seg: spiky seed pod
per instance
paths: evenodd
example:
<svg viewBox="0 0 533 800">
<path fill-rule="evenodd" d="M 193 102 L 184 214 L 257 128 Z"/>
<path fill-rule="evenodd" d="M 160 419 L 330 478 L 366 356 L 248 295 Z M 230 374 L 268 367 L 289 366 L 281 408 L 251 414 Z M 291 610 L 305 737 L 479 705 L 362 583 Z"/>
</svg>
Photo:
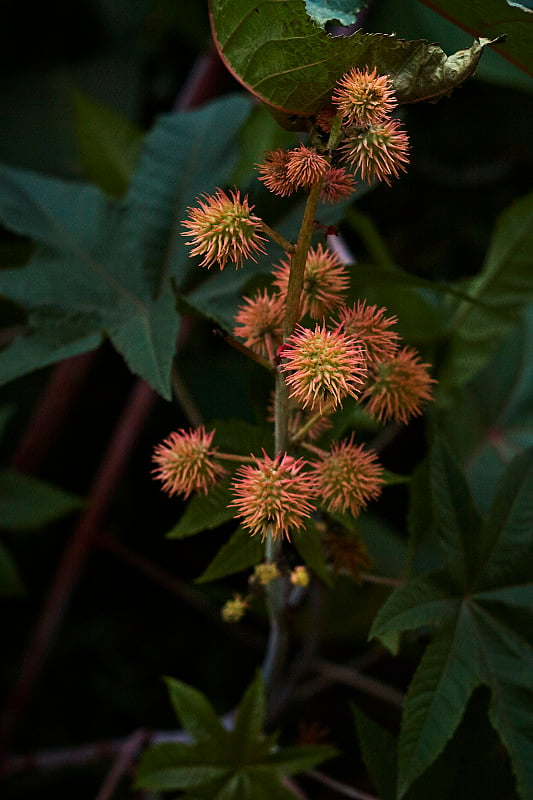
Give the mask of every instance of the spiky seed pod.
<svg viewBox="0 0 533 800">
<path fill-rule="evenodd" d="M 357 397 L 363 386 L 366 375 L 366 368 L 362 349 L 356 340 L 339 331 L 327 331 L 325 327 L 316 326 L 314 331 L 298 325 L 293 333 L 284 343 L 280 368 L 286 375 L 285 380 L 289 390 L 289 396 L 305 408 L 321 412 L 327 405 L 334 409 L 341 404 L 343 398 L 347 396 Z"/>
<path fill-rule="evenodd" d="M 288 176 L 287 168 L 289 157 L 289 151 L 281 148 L 277 148 L 266 153 L 264 157 L 264 161 L 256 166 L 259 173 L 259 178 L 271 192 L 283 197 L 289 196 L 297 190 L 297 186 L 293 182 Z"/>
<path fill-rule="evenodd" d="M 211 486 L 215 484 L 226 472 L 223 466 L 214 460 L 217 448 L 212 446 L 212 442 L 215 431 L 207 433 L 203 425 L 188 431 L 182 429 L 169 435 L 165 440 L 154 449 L 153 460 L 156 465 L 153 473 L 156 478 L 162 481 L 164 490 L 170 495 L 182 494 L 186 500 L 194 492 L 202 492 L 206 494 Z"/>
<path fill-rule="evenodd" d="M 308 188 L 323 178 L 330 166 L 328 160 L 315 150 L 302 144 L 298 147 L 292 150 L 288 151 L 287 170 L 287 175 L 290 181 L 298 188 Z"/>
<path fill-rule="evenodd" d="M 236 326 L 233 331 L 234 335 L 245 340 L 245 344 L 261 356 L 270 358 L 282 341 L 284 309 L 284 303 L 279 295 L 269 295 L 266 289 L 262 292 L 258 291 L 253 298 L 244 298 L 244 304 L 239 309 L 235 317 Z"/>
<path fill-rule="evenodd" d="M 324 248 L 321 243 L 315 248 L 310 248 L 306 258 L 304 273 L 304 281 L 301 299 L 301 315 L 308 313 L 314 319 L 319 320 L 339 305 L 349 286 L 349 274 L 346 268 L 334 253 Z M 277 288 L 282 299 L 286 301 L 290 271 L 290 260 L 283 260 L 273 273 L 274 284 Z"/>
<path fill-rule="evenodd" d="M 390 328 L 397 323 L 397 318 L 393 316 L 389 317 L 385 316 L 387 309 L 373 305 L 367 305 L 365 300 L 359 301 L 351 308 L 345 307 L 340 309 L 339 320 L 339 325 L 348 335 L 356 338 L 363 345 L 368 368 L 374 368 L 381 362 L 393 358 L 398 349 L 400 336 Z"/>
<path fill-rule="evenodd" d="M 378 367 L 363 395 L 362 399 L 367 401 L 367 409 L 370 414 L 382 422 L 397 421 L 405 424 L 413 417 L 419 416 L 422 412 L 423 405 L 432 398 L 432 385 L 437 382 L 428 373 L 430 365 L 421 362 L 419 354 L 412 348 L 403 347 L 392 360 L 382 362 Z"/>
<path fill-rule="evenodd" d="M 222 271 L 228 261 L 234 263 L 237 268 L 241 267 L 243 260 L 249 258 L 255 261 L 258 254 L 265 252 L 263 244 L 266 239 L 261 234 L 262 220 L 251 212 L 255 206 L 250 206 L 246 195 L 242 200 L 238 189 L 233 190 L 230 197 L 222 189 L 217 189 L 215 195 L 204 195 L 199 201 L 199 206 L 188 208 L 189 218 L 182 223 L 187 230 L 181 234 L 191 240 L 188 244 L 193 247 L 190 254 L 204 256 L 201 266 L 209 268 L 214 264 L 218 263 Z"/>
<path fill-rule="evenodd" d="M 332 101 L 348 125 L 364 126 L 377 124 L 386 118 L 397 105 L 391 80 L 388 75 L 378 75 L 376 68 L 371 71 L 367 68 L 363 70 L 354 67 L 339 80 L 332 96 Z"/>
<path fill-rule="evenodd" d="M 354 444 L 353 435 L 349 439 L 339 442 L 334 442 L 328 455 L 319 461 L 313 463 L 312 467 L 316 475 L 321 499 L 326 509 L 331 512 L 349 512 L 356 517 L 370 500 L 377 499 L 383 486 L 382 468 L 375 453 L 360 445 Z"/>
<path fill-rule="evenodd" d="M 332 167 L 325 173 L 320 194 L 320 199 L 325 202 L 332 204 L 336 203 L 351 196 L 356 190 L 356 182 L 354 177 L 341 167 Z"/>
<path fill-rule="evenodd" d="M 375 178 L 390 185 L 392 177 L 398 178 L 401 171 L 406 171 L 406 166 L 409 162 L 409 140 L 399 121 L 394 118 L 380 123 L 374 124 L 363 130 L 351 132 L 344 140 L 340 149 L 346 161 L 354 171 L 360 170 L 362 179 L 368 182 Z"/>
<path fill-rule="evenodd" d="M 303 472 L 306 462 L 302 459 L 279 453 L 272 459 L 263 450 L 262 458 L 253 456 L 256 466 L 244 465 L 238 469 L 232 487 L 234 498 L 229 505 L 235 507 L 244 527 L 251 531 L 251 535 L 259 535 L 263 540 L 270 531 L 274 540 L 289 538 L 292 531 L 301 529 L 315 508 L 314 501 L 316 492 L 314 478 Z"/>
</svg>

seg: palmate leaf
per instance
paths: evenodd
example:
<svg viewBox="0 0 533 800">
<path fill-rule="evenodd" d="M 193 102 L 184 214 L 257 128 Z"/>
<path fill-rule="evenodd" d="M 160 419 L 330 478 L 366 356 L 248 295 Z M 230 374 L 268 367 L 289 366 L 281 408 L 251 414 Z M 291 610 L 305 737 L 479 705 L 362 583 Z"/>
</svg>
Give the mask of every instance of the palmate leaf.
<svg viewBox="0 0 533 800">
<path fill-rule="evenodd" d="M 453 325 L 453 331 L 446 360 L 439 377 L 441 401 L 446 402 L 446 390 L 462 385 L 478 373 L 505 338 L 517 321 L 519 312 L 533 300 L 532 256 L 533 240 L 533 192 L 516 201 L 502 213 L 495 229 L 482 271 L 469 284 L 468 293 L 475 302 L 468 299 L 458 306 Z"/>
<path fill-rule="evenodd" d="M 471 48 L 448 57 L 439 46 L 423 40 L 405 41 L 386 34 L 368 34 L 358 31 L 349 37 L 331 37 L 306 15 L 304 0 L 287 0 L 281 3 L 274 0 L 258 3 L 254 0 L 210 0 L 210 12 L 214 39 L 222 58 L 235 77 L 279 115 L 280 122 L 290 125 L 287 115 L 308 116 L 317 112 L 329 104 L 336 81 L 352 67 L 376 66 L 380 72 L 391 75 L 398 100 L 403 104 L 446 95 L 473 73 L 484 48 L 493 42 L 487 38 L 473 43 Z"/>
<path fill-rule="evenodd" d="M 319 745 L 277 748 L 277 735 L 264 736 L 263 731 L 265 707 L 265 692 L 261 674 L 257 674 L 247 689 L 237 710 L 233 730 L 223 728 L 215 711 L 201 693 L 179 681 L 168 678 L 167 682 L 176 714 L 195 740 L 193 744 L 168 743 L 154 746 L 145 753 L 139 766 L 136 778 L 136 787 L 155 791 L 183 789 L 186 797 L 196 800 L 290 800 L 292 794 L 281 785 L 281 777 L 308 769 L 337 754 L 333 748 Z"/>
<path fill-rule="evenodd" d="M 123 201 L 112 200 L 94 186 L 66 182 L 10 167 L 0 168 L 0 218 L 8 229 L 34 240 L 36 251 L 25 267 L 3 270 L 0 276 L 0 294 L 25 308 L 29 314 L 29 335 L 21 337 L 0 353 L 0 376 L 4 382 L 36 368 L 97 345 L 103 336 L 108 336 L 131 370 L 149 382 L 163 397 L 170 398 L 170 372 L 179 320 L 171 280 L 182 280 L 189 263 L 188 253 L 177 230 L 186 206 L 195 202 L 197 193 L 210 190 L 227 179 L 236 163 L 238 148 L 238 130 L 250 111 L 249 99 L 231 95 L 196 112 L 163 115 L 145 138 L 130 188 Z"/>
<path fill-rule="evenodd" d="M 491 692 L 489 711 L 490 720 L 509 753 L 519 792 L 524 799 L 530 797 L 533 790 L 533 613 L 533 449 L 519 456 L 508 467 L 486 521 L 477 520 L 463 477 L 447 449 L 438 441 L 432 451 L 433 497 L 435 512 L 448 560 L 447 566 L 438 572 L 419 578 L 394 592 L 376 617 L 371 633 L 386 642 L 393 634 L 427 625 L 436 626 L 436 635 L 428 647 L 412 681 L 406 702 L 399 744 L 398 794 L 403 796 L 415 779 L 423 773 L 442 751 L 459 724 L 468 700 L 477 686 L 487 685 Z"/>
<path fill-rule="evenodd" d="M 78 510 L 83 506 L 83 499 L 64 490 L 31 476 L 24 475 L 9 469 L 0 470 L 0 507 L 2 511 L 0 519 L 0 527 L 15 531 L 24 531 L 42 527 L 68 514 Z"/>
</svg>

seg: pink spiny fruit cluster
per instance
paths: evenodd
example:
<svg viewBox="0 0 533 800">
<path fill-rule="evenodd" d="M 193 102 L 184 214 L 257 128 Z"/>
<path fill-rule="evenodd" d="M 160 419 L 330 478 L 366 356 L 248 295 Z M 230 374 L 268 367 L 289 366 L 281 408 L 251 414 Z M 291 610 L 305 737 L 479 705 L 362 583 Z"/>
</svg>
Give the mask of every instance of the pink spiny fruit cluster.
<svg viewBox="0 0 533 800">
<path fill-rule="evenodd" d="M 323 450 L 315 444 L 327 435 L 331 414 L 347 401 L 361 403 L 377 421 L 405 423 L 422 412 L 423 405 L 431 399 L 433 382 L 428 367 L 411 347 L 403 347 L 394 327 L 397 321 L 387 310 L 360 300 L 349 306 L 344 303 L 349 289 L 349 272 L 339 258 L 323 244 L 310 245 L 303 267 L 298 319 L 287 327 L 286 312 L 295 246 L 281 241 L 287 253 L 273 268 L 271 285 L 244 299 L 236 314 L 233 333 L 256 358 L 267 360 L 286 386 L 289 442 L 286 452 L 244 455 L 231 480 L 231 508 L 251 535 L 279 540 L 304 532 L 315 512 L 359 514 L 364 507 L 379 496 L 384 482 L 383 470 L 374 451 L 355 441 L 354 433 Z M 318 115 L 309 142 L 288 150 L 272 149 L 258 166 L 259 178 L 272 193 L 285 197 L 297 191 L 314 191 L 324 202 L 337 202 L 350 196 L 356 188 L 355 172 L 365 180 L 377 179 L 390 183 L 408 164 L 408 138 L 397 119 L 390 117 L 397 105 L 390 78 L 368 69 L 353 69 L 341 78 L 332 94 L 331 106 Z M 234 264 L 237 268 L 264 253 L 265 234 L 279 240 L 236 189 L 228 195 L 219 188 L 213 196 L 203 196 L 184 224 L 193 255 L 202 256 L 202 266 Z M 219 452 L 213 444 L 214 432 L 200 428 L 173 433 L 154 450 L 155 474 L 169 494 L 187 498 L 194 492 L 205 492 L 228 473 L 219 461 L 239 458 Z M 248 601 L 236 596 L 223 611 L 228 620 L 240 620 Z M 265 569 L 257 575 L 260 584 L 267 583 Z"/>
</svg>

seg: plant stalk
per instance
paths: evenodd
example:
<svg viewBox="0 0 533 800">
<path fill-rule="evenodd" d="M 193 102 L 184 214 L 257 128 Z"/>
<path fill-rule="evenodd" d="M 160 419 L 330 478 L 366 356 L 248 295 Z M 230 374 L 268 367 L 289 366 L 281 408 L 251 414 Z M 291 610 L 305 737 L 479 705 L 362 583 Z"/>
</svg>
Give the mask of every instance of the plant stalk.
<svg viewBox="0 0 533 800">
<path fill-rule="evenodd" d="M 263 667 L 263 675 L 268 696 L 273 698 L 282 680 L 288 647 L 288 633 L 285 604 L 285 581 L 274 581 L 266 587 L 267 610 L 270 622 L 270 632 Z M 296 245 L 292 254 L 284 323 L 284 339 L 290 336 L 300 317 L 300 301 L 304 280 L 305 266 L 313 232 L 317 204 L 321 188 L 322 180 L 312 187 L 308 196 Z M 287 451 L 289 443 L 288 429 L 289 409 L 288 390 L 279 369 L 276 375 L 275 398 L 275 453 L 283 453 Z M 281 549 L 281 542 L 274 539 L 273 533 L 269 530 L 265 543 L 265 558 L 267 562 L 274 562 L 278 559 Z"/>
</svg>

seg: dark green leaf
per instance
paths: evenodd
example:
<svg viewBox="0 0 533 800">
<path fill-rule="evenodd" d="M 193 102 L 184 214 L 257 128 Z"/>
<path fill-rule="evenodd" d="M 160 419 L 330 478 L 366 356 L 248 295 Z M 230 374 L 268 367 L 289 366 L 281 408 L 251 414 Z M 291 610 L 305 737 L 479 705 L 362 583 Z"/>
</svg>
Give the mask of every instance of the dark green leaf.
<svg viewBox="0 0 533 800">
<path fill-rule="evenodd" d="M 8 426 L 10 420 L 14 413 L 15 407 L 11 405 L 0 406 L 0 440 L 2 439 Z"/>
<path fill-rule="evenodd" d="M 276 766 L 276 772 L 280 775 L 284 776 L 304 772 L 325 761 L 334 758 L 339 755 L 339 751 L 334 747 L 327 745 L 297 745 L 284 747 L 270 756 L 269 763 Z"/>
<path fill-rule="evenodd" d="M 356 33 L 349 37 L 332 37 L 312 22 L 305 12 L 304 0 L 290 0 L 258 4 L 253 0 L 209 0 L 215 40 L 221 56 L 232 73 L 252 92 L 274 109 L 285 115 L 312 115 L 328 105 L 336 81 L 352 67 L 376 66 L 380 72 L 391 75 L 399 101 L 404 103 L 442 96 L 463 82 L 474 70 L 484 48 L 490 41 L 475 42 L 472 48 L 449 57 L 438 46 L 422 40 L 407 42 L 388 35 Z"/>
<path fill-rule="evenodd" d="M 170 369 L 175 347 L 177 324 L 170 287 L 166 285 L 160 298 L 153 302 L 140 268 L 139 255 L 125 254 L 126 242 L 120 236 L 122 221 L 120 208 L 94 187 L 72 184 L 15 169 L 4 167 L 0 172 L 0 216 L 8 227 L 18 233 L 34 238 L 40 245 L 31 261 L 23 268 L 3 271 L 0 277 L 0 294 L 31 309 L 54 309 L 56 320 L 60 310 L 70 319 L 79 314 L 93 321 L 93 333 L 106 331 L 134 369 L 165 396 L 169 396 Z M 43 336 L 38 340 L 45 352 L 58 350 Z M 10 359 L 10 348 L 2 353 L 5 359 Z"/>
<path fill-rule="evenodd" d="M 24 586 L 20 576 L 19 570 L 12 556 L 0 541 L 0 596 L 22 596 L 25 592 Z"/>
<path fill-rule="evenodd" d="M 533 21 L 531 13 L 507 3 L 507 8 L 501 0 L 483 0 L 483 2 L 465 3 L 460 0 L 420 0 L 428 6 L 454 22 L 468 32 L 480 37 L 489 33 L 490 36 L 505 34 L 507 39 L 498 45 L 497 51 L 530 74 L 533 74 Z"/>
<path fill-rule="evenodd" d="M 239 527 L 225 544 L 221 548 L 203 573 L 197 579 L 198 584 L 215 580 L 245 570 L 261 561 L 264 553 L 264 547 L 258 536 L 252 537 L 249 531 Z"/>
<path fill-rule="evenodd" d="M 361 753 L 365 764 L 381 800 L 396 800 L 397 743 L 393 735 L 361 710 L 356 707 L 352 707 Z"/>
<path fill-rule="evenodd" d="M 262 737 L 265 708 L 265 689 L 263 680 L 260 672 L 257 672 L 252 682 L 247 688 L 243 696 L 235 719 L 234 734 L 236 738 L 241 738 L 243 747 L 244 747 L 246 738 L 254 739 Z"/>
<path fill-rule="evenodd" d="M 191 499 L 178 523 L 166 534 L 167 538 L 178 539 L 189 537 L 206 530 L 210 530 L 218 527 L 234 517 L 234 511 L 227 506 L 232 497 L 226 485 L 216 485 L 209 491 L 207 495 L 201 494 L 196 495 Z"/>
<path fill-rule="evenodd" d="M 217 751 L 213 743 L 196 745 L 165 743 L 153 747 L 146 751 L 143 756 L 137 772 L 136 781 L 136 787 L 156 791 L 160 791 L 200 787 L 214 780 L 224 778 L 230 770 L 217 757 Z"/>
<path fill-rule="evenodd" d="M 468 292 L 478 303 L 466 301 L 459 305 L 453 321 L 453 333 L 446 362 L 439 378 L 442 389 L 457 387 L 467 382 L 483 367 L 516 322 L 518 312 L 533 301 L 533 286 L 531 253 L 533 248 L 533 193 L 513 203 L 499 218 L 481 274 L 471 281 Z"/>
<path fill-rule="evenodd" d="M 441 438 L 434 441 L 431 453 L 431 490 L 435 511 L 435 517 L 442 542 L 447 546 L 448 552 L 454 559 L 449 569 L 468 570 L 458 578 L 463 585 L 470 585 L 473 577 L 469 570 L 478 572 L 480 555 L 477 537 L 472 533 L 481 527 L 481 519 L 474 505 L 467 483 L 446 442 Z M 461 559 L 456 558 L 456 553 L 461 553 Z"/>
<path fill-rule="evenodd" d="M 533 449 L 519 457 L 509 466 L 486 522 L 478 520 L 458 467 L 445 449 L 438 445 L 432 452 L 432 486 L 435 518 L 449 524 L 444 541 L 449 565 L 440 571 L 415 580 L 396 590 L 378 614 L 370 634 L 387 641 L 390 634 L 429 625 L 436 627 L 438 632 L 426 651 L 409 689 L 400 736 L 398 785 L 400 797 L 441 753 L 457 727 L 467 703 L 477 685 L 486 685 L 491 689 L 490 719 L 509 752 L 519 791 L 525 799 L 533 787 L 533 738 L 531 734 L 531 701 L 533 697 L 533 670 L 523 665 L 533 665 L 533 540 Z"/>
<path fill-rule="evenodd" d="M 143 271 L 155 292 L 169 278 L 174 278 L 178 286 L 182 284 L 191 264 L 190 251 L 182 235 L 181 221 L 185 219 L 187 208 L 195 204 L 200 194 L 212 192 L 216 187 L 224 187 L 236 166 L 239 150 L 239 131 L 251 111 L 250 99 L 241 95 L 228 95 L 194 111 L 162 115 L 155 126 L 146 136 L 124 203 L 126 214 L 124 234 L 133 253 L 139 250 L 143 255 Z"/>
<path fill-rule="evenodd" d="M 365 20 L 365 28 L 368 32 L 393 33 L 404 39 L 415 39 L 422 38 L 438 43 L 447 52 L 454 52 L 469 42 L 471 34 L 475 34 L 474 30 L 467 28 L 467 34 L 448 18 L 444 17 L 431 7 L 417 0 L 402 0 L 401 4 L 394 0 L 380 0 L 379 4 L 372 7 L 372 12 Z M 533 82 L 527 74 L 501 55 L 500 46 L 496 46 L 486 50 L 475 71 L 475 79 L 486 81 L 490 83 L 529 91 L 533 91 Z M 461 7 L 466 10 L 471 4 Z M 506 41 L 505 46 L 511 43 Z"/>
<path fill-rule="evenodd" d="M 170 279 L 182 279 L 190 259 L 177 227 L 188 206 L 195 202 L 197 195 L 225 182 L 236 163 L 239 128 L 251 109 L 248 98 L 232 96 L 193 112 L 162 116 L 145 139 L 131 186 L 123 202 L 112 201 L 94 187 L 66 182 L 7 167 L 0 170 L 0 219 L 14 232 L 34 239 L 38 247 L 31 261 L 23 268 L 3 270 L 0 276 L 0 294 L 30 311 L 30 332 L 1 353 L 4 380 L 94 346 L 102 335 L 108 335 L 131 369 L 146 380 L 163 396 L 170 399 L 170 373 L 179 321 Z M 68 347 L 60 347 L 57 340 L 60 329 L 66 337 Z"/>
<path fill-rule="evenodd" d="M 0 524 L 2 528 L 13 530 L 24 530 L 38 528 L 48 524 L 68 514 L 80 509 L 83 505 L 83 499 L 31 476 L 27 476 L 5 468 L 0 474 L 0 506 L 2 510 Z"/>
<path fill-rule="evenodd" d="M 201 692 L 182 682 L 172 678 L 165 678 L 171 702 L 175 713 L 181 723 L 190 733 L 196 742 L 220 740 L 219 745 L 227 739 L 227 734 L 213 708 Z"/>
<path fill-rule="evenodd" d="M 141 148 L 143 136 L 139 129 L 114 110 L 94 100 L 78 89 L 72 89 L 72 96 L 74 111 L 74 123 L 80 156 L 87 178 L 109 194 L 115 196 L 121 196 L 125 193 Z"/>
<path fill-rule="evenodd" d="M 221 726 L 211 705 L 198 691 L 180 682 L 169 679 L 168 683 L 174 707 L 179 717 L 196 740 L 196 744 L 167 744 L 154 746 L 144 754 L 137 772 L 136 787 L 155 790 L 189 789 L 185 796 L 200 800 L 290 800 L 292 794 L 281 785 L 281 777 L 307 769 L 336 754 L 332 747 L 308 746 L 274 749 L 278 735 L 265 737 L 263 733 L 265 692 L 261 675 L 258 671 L 245 693 L 236 714 L 234 731 L 227 731 Z"/>
</svg>

